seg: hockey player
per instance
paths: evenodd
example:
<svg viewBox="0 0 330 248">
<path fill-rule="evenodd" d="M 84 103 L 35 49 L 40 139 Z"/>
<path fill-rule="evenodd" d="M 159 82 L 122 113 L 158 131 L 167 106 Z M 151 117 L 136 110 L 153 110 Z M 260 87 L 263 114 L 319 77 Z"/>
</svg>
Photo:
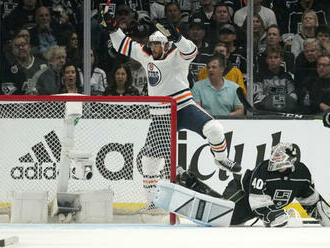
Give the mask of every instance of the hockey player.
<svg viewBox="0 0 330 248">
<path fill-rule="evenodd" d="M 227 151 L 226 142 L 222 125 L 215 120 L 193 101 L 187 78 L 190 63 L 195 57 L 197 53 L 197 48 L 192 41 L 185 39 L 174 26 L 168 23 L 158 24 L 156 26 L 160 31 L 155 32 L 149 36 L 149 45 L 145 46 L 134 41 L 123 32 L 116 24 L 110 15 L 105 15 L 105 22 L 110 33 L 110 38 L 115 49 L 120 53 L 130 57 L 140 62 L 146 71 L 148 78 L 148 92 L 150 96 L 171 96 L 176 100 L 178 109 L 177 116 L 177 124 L 178 130 L 183 129 L 187 129 L 195 132 L 207 139 L 210 145 L 211 151 L 214 156 L 216 165 L 220 167 L 236 173 L 241 170 L 240 164 L 232 161 L 227 158 Z M 151 164 L 155 168 L 153 174 L 159 173 L 159 168 L 156 164 L 162 164 L 162 158 L 156 158 L 151 154 L 146 153 L 142 163 L 143 168 L 147 164 Z M 155 146 L 157 142 L 149 130 L 147 141 L 145 147 L 151 147 L 150 142 Z M 156 186 L 150 183 L 149 188 Z M 173 40 L 173 44 L 168 40 Z M 151 128 L 156 125 L 151 124 Z M 158 180 L 148 180 L 154 182 Z"/>
<path fill-rule="evenodd" d="M 308 214 L 318 220 L 322 226 L 330 226 L 330 207 L 315 189 L 310 172 L 306 165 L 299 161 L 300 157 L 299 149 L 297 145 L 289 143 L 278 143 L 272 150 L 270 159 L 263 162 L 253 170 L 247 170 L 241 180 L 234 179 L 229 183 L 224 192 L 222 197 L 231 200 L 235 202 L 235 206 L 231 221 L 231 225 L 240 225 L 257 216 L 268 227 L 277 227 L 286 226 L 290 221 L 290 214 L 283 208 L 295 199 L 299 201 Z M 218 197 L 214 191 L 208 187 L 204 186 L 202 182 L 198 181 L 195 176 L 186 172 L 179 177 L 179 183 L 183 186 L 191 188 L 196 191 L 201 193 L 205 193 L 215 197 Z"/>
<path fill-rule="evenodd" d="M 329 109 L 326 111 L 325 112 L 323 116 L 323 122 L 324 126 L 330 128 L 330 109 Z"/>
</svg>

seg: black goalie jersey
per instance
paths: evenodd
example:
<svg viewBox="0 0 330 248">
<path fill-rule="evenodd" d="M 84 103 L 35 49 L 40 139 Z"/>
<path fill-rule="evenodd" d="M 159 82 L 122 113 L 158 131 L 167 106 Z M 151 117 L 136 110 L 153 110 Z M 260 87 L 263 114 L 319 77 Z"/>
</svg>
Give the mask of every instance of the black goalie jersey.
<svg viewBox="0 0 330 248">
<path fill-rule="evenodd" d="M 319 195 L 314 189 L 314 185 L 312 181 L 310 172 L 306 165 L 300 162 L 296 162 L 294 170 L 288 168 L 285 172 L 273 171 L 267 171 L 269 160 L 266 160 L 252 171 L 248 170 L 245 174 L 242 181 L 243 190 L 245 191 L 246 195 L 240 201 L 236 203 L 232 221 L 233 225 L 242 223 L 254 217 L 259 217 L 266 225 L 273 221 L 277 216 L 283 214 L 284 210 L 282 208 L 286 206 L 295 199 L 304 205 L 312 205 L 319 199 Z"/>
</svg>

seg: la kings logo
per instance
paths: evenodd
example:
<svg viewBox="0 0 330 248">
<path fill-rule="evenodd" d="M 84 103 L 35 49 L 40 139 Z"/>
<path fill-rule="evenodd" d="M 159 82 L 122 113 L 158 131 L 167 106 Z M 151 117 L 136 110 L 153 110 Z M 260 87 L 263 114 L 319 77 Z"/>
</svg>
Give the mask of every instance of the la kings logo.
<svg viewBox="0 0 330 248">
<path fill-rule="evenodd" d="M 61 146 L 60 141 L 54 131 L 53 131 L 48 134 L 44 136 L 45 140 L 45 143 L 41 141 L 36 144 L 32 147 L 32 151 L 22 156 L 18 159 L 22 166 L 17 166 L 12 168 L 10 172 L 12 178 L 17 180 L 25 178 L 31 180 L 37 180 L 46 179 L 51 180 L 56 179 L 56 165 L 60 160 Z M 24 167 L 25 164 L 29 165 Z"/>
<path fill-rule="evenodd" d="M 287 205 L 288 205 L 290 199 L 292 194 L 292 190 L 287 190 L 277 189 L 274 194 L 273 199 L 273 200 L 277 207 L 283 207 Z"/>
</svg>

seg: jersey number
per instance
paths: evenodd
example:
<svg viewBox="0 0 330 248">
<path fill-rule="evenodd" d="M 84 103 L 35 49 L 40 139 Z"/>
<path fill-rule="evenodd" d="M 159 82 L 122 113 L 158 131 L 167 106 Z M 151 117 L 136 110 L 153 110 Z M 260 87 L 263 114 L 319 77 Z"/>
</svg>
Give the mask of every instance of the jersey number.
<svg viewBox="0 0 330 248">
<path fill-rule="evenodd" d="M 262 179 L 254 178 L 253 183 L 252 181 L 252 186 L 256 189 L 260 190 L 264 187 L 263 186 L 264 183 Z"/>
</svg>

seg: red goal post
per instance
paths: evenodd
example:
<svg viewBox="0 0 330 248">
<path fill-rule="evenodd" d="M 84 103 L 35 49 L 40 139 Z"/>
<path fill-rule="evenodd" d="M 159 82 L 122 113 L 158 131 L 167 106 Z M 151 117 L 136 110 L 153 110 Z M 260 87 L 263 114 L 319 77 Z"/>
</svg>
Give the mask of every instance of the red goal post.
<svg viewBox="0 0 330 248">
<path fill-rule="evenodd" d="M 72 95 L 40 96 L 8 96 L 0 95 L 0 102 L 0 208 L 9 206 L 8 192 L 21 191 L 45 190 L 49 192 L 49 202 L 57 192 L 58 171 L 65 132 L 63 130 L 63 122 L 68 111 L 68 103 L 72 103 L 71 108 L 76 109 L 81 102 L 81 115 L 75 119 L 74 128 L 74 145 L 77 150 L 83 150 L 92 154 L 91 158 L 94 163 L 93 176 L 88 180 L 79 180 L 73 176 L 69 176 L 68 191 L 104 188 L 111 187 L 115 192 L 113 207 L 114 211 L 134 212 L 144 208 L 148 203 L 143 195 L 146 188 L 144 184 L 146 175 L 141 161 L 143 156 L 162 157 L 163 166 L 156 176 L 161 180 L 168 180 L 175 181 L 176 173 L 176 151 L 177 109 L 176 102 L 171 97 L 127 96 L 96 96 Z M 150 148 L 146 143 L 150 142 L 150 137 L 156 137 L 157 141 L 152 146 L 156 145 L 157 149 Z M 156 131 L 149 136 L 150 128 L 155 121 L 157 126 Z M 171 223 L 175 222 L 175 216 L 171 215 Z"/>
</svg>

